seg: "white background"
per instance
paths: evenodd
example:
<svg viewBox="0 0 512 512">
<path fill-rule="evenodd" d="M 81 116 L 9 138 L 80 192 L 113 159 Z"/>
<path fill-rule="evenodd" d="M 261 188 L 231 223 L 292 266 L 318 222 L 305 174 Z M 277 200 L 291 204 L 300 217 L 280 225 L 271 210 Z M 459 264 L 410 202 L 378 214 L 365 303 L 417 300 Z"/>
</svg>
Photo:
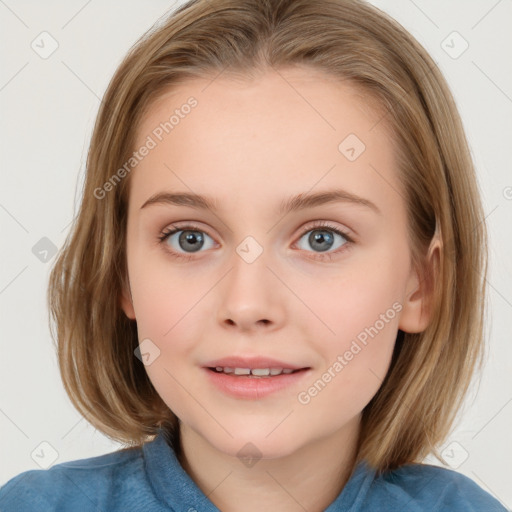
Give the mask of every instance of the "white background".
<svg viewBox="0 0 512 512">
<path fill-rule="evenodd" d="M 175 4 L 164 0 L 109 2 L 77 0 L 37 2 L 2 0 L 0 4 L 1 62 L 0 88 L 1 132 L 0 224 L 1 228 L 0 310 L 2 327 L 0 369 L 0 485 L 22 471 L 40 468 L 31 454 L 44 452 L 48 459 L 55 449 L 56 463 L 103 454 L 119 447 L 90 426 L 73 408 L 63 390 L 48 329 L 45 297 L 49 269 L 55 258 L 42 263 L 31 250 L 44 236 L 60 248 L 72 220 L 82 183 L 88 143 L 100 100 L 112 75 L 130 46 L 161 16 Z M 443 447 L 451 466 L 472 479 L 512 509 L 511 463 L 512 455 L 512 256 L 512 177 L 510 147 L 512 140 L 512 32 L 510 28 L 512 5 L 509 0 L 449 1 L 433 0 L 373 0 L 374 4 L 391 14 L 424 45 L 444 73 L 452 89 L 463 119 L 478 173 L 490 235 L 489 312 L 487 331 L 489 354 L 479 387 L 475 386 L 455 429 Z M 30 45 L 45 30 L 58 42 L 58 49 L 47 59 L 42 59 Z M 452 57 L 463 48 L 464 41 L 451 33 L 456 30 L 469 46 L 458 58 Z M 441 464 L 429 457 L 426 462 Z"/>
</svg>

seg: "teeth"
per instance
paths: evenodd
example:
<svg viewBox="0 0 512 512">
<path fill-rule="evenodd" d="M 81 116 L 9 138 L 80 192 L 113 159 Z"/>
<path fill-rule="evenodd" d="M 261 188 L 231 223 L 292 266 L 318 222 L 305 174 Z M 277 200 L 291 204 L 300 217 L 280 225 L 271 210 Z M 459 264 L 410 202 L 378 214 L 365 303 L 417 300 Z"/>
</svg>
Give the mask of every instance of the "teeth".
<svg viewBox="0 0 512 512">
<path fill-rule="evenodd" d="M 267 368 L 257 369 L 241 368 L 223 367 L 217 366 L 215 369 L 216 371 L 228 374 L 241 375 L 253 375 L 259 377 L 275 376 L 282 374 L 290 374 L 295 370 L 284 368 Z"/>
<path fill-rule="evenodd" d="M 266 376 L 270 375 L 270 369 L 266 368 L 267 369 L 254 369 L 250 372 L 254 375 L 259 376 Z"/>
</svg>

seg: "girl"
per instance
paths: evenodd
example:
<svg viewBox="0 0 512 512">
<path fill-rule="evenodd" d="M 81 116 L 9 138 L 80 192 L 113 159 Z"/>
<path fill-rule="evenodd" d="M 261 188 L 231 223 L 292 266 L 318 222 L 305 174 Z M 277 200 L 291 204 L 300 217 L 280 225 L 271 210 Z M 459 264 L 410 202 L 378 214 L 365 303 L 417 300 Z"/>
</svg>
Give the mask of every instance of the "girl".
<svg viewBox="0 0 512 512">
<path fill-rule="evenodd" d="M 461 122 L 445 81 L 429 55 L 398 23 L 361 0 L 193 0 L 178 9 L 164 24 L 145 35 L 126 57 L 108 87 L 92 136 L 81 208 L 73 230 L 51 272 L 49 298 L 64 385 L 77 409 L 99 430 L 127 447 L 107 455 L 55 465 L 50 470 L 27 471 L 10 480 L 0 491 L 1 510 L 252 511 L 270 508 L 282 511 L 505 511 L 498 501 L 464 475 L 420 462 L 445 439 L 476 367 L 482 362 L 486 234 L 476 179 Z"/>
</svg>

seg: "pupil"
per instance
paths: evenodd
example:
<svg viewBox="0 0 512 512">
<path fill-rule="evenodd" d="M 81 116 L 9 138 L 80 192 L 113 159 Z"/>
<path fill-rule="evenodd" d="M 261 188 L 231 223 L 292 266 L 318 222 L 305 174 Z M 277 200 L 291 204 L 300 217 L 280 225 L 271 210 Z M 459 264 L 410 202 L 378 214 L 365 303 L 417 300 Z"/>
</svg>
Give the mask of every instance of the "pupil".
<svg viewBox="0 0 512 512">
<path fill-rule="evenodd" d="M 329 249 L 332 245 L 333 241 L 333 236 L 330 232 L 326 231 L 316 231 L 311 234 L 309 238 L 309 243 L 310 241 L 311 246 L 321 251 L 325 251 Z M 326 240 L 329 242 L 328 247 L 322 246 L 320 244 L 320 247 L 316 246 L 318 242 L 319 243 L 325 242 Z"/>
<path fill-rule="evenodd" d="M 182 243 L 187 243 L 192 245 L 191 249 L 193 253 L 201 248 L 204 240 L 200 233 L 195 231 L 183 231 L 179 238 L 180 246 L 185 250 L 187 248 L 182 246 Z"/>
</svg>

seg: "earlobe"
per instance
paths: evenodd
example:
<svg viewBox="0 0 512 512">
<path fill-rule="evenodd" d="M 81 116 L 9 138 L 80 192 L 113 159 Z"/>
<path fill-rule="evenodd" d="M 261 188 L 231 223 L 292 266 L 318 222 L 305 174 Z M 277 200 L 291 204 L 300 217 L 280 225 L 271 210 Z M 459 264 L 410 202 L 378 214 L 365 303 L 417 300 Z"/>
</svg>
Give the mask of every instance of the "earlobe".
<svg viewBox="0 0 512 512">
<path fill-rule="evenodd" d="M 406 288 L 406 294 L 403 300 L 403 307 L 400 318 L 399 329 L 407 333 L 416 333 L 423 332 L 428 326 L 431 320 L 431 306 L 433 298 L 434 286 L 435 281 L 438 277 L 438 272 L 441 253 L 441 244 L 437 236 L 431 242 L 425 265 L 420 279 L 417 269 L 412 269 Z"/>
<path fill-rule="evenodd" d="M 120 303 L 121 307 L 126 315 L 131 321 L 136 319 L 132 300 L 131 291 L 128 287 L 130 287 L 125 285 L 121 293 L 120 299 Z"/>
</svg>

